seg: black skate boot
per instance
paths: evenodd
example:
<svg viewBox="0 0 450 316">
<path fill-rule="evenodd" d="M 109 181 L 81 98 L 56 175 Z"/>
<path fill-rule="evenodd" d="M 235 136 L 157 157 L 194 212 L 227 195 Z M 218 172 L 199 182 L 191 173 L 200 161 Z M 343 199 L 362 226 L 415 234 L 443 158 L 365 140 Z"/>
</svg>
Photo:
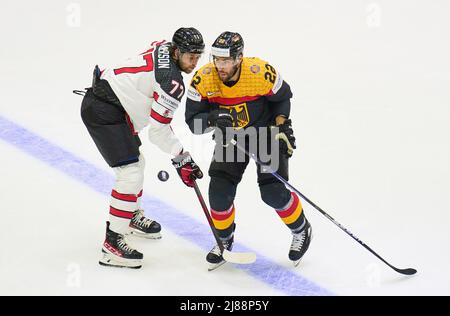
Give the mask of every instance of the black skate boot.
<svg viewBox="0 0 450 316">
<path fill-rule="evenodd" d="M 107 222 L 106 238 L 103 245 L 102 252 L 102 257 L 99 262 L 100 265 L 107 266 L 115 267 L 126 268 L 138 269 L 142 267 L 143 258 L 143 254 L 133 249 L 128 245 L 124 235 L 119 234 L 114 232 L 109 229 L 110 224 L 111 223 Z"/>
<path fill-rule="evenodd" d="M 130 234 L 135 236 L 150 239 L 161 239 L 161 225 L 157 222 L 153 220 L 146 218 L 143 210 L 137 210 L 134 215 L 130 223 L 131 230 Z"/>
<path fill-rule="evenodd" d="M 298 233 L 293 234 L 293 239 L 290 247 L 289 258 L 293 262 L 295 267 L 299 265 L 301 259 L 308 249 L 312 238 L 312 229 L 310 223 L 305 219 L 305 225 L 302 231 Z"/>
<path fill-rule="evenodd" d="M 209 264 L 208 271 L 211 271 L 216 269 L 226 263 L 222 256 L 222 253 L 218 245 L 216 244 L 213 249 L 209 252 L 206 258 L 206 259 Z M 227 239 L 226 240 L 222 239 L 222 243 L 225 249 L 229 251 L 231 251 L 233 246 L 234 239 L 234 235 L 233 235 Z"/>
</svg>

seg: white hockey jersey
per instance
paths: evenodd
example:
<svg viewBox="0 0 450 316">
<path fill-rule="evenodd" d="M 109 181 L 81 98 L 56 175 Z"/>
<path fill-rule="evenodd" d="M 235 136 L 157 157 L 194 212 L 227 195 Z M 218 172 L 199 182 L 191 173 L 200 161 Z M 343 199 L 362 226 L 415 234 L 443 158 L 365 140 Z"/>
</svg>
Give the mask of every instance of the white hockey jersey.
<svg viewBox="0 0 450 316">
<path fill-rule="evenodd" d="M 169 51 L 172 43 L 160 42 L 152 42 L 151 48 L 142 54 L 127 60 L 113 68 L 108 68 L 102 71 L 101 78 L 107 80 L 129 117 L 131 125 L 135 132 L 139 132 L 149 125 L 149 139 L 163 151 L 176 156 L 182 151 L 182 145 L 171 129 L 170 124 L 185 92 L 185 88 L 181 71 L 177 65 L 171 60 Z"/>
</svg>

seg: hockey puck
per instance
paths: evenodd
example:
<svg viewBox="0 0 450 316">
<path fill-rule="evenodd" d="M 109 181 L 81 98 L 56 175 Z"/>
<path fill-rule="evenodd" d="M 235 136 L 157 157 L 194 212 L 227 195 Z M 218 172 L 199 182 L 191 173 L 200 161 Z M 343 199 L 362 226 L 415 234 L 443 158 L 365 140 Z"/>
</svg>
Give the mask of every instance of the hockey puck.
<svg viewBox="0 0 450 316">
<path fill-rule="evenodd" d="M 158 174 L 158 178 L 159 180 L 164 182 L 168 180 L 169 179 L 169 175 L 167 171 L 161 170 Z"/>
</svg>

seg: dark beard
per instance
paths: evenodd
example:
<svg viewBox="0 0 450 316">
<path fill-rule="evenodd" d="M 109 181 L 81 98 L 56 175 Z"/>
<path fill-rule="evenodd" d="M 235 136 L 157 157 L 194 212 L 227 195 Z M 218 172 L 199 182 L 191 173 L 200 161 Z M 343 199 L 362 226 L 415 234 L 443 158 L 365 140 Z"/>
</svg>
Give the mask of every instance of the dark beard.
<svg viewBox="0 0 450 316">
<path fill-rule="evenodd" d="M 233 86 L 239 81 L 240 77 L 240 76 L 234 81 L 230 81 L 231 78 L 236 75 L 237 72 L 240 71 L 240 66 L 241 66 L 240 64 L 236 66 L 232 74 L 229 75 L 223 82 L 226 86 L 231 87 Z"/>
</svg>

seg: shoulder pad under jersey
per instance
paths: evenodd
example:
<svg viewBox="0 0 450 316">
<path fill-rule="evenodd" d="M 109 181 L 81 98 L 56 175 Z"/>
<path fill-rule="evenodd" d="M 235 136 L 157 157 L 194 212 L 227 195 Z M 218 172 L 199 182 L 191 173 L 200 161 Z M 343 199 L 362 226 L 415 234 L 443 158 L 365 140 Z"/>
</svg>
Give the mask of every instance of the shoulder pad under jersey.
<svg viewBox="0 0 450 316">
<path fill-rule="evenodd" d="M 161 90 L 165 93 L 179 102 L 180 102 L 184 94 L 185 89 L 182 75 L 180 69 L 170 57 L 170 51 L 171 43 L 165 43 L 156 47 L 154 54 L 154 59 L 155 79 Z"/>
<path fill-rule="evenodd" d="M 239 80 L 242 81 L 243 85 L 247 91 L 247 95 L 267 95 L 276 94 L 281 87 L 283 81 L 280 74 L 276 70 L 273 66 L 266 61 L 255 57 L 244 57 L 242 65 L 241 76 Z"/>
</svg>

